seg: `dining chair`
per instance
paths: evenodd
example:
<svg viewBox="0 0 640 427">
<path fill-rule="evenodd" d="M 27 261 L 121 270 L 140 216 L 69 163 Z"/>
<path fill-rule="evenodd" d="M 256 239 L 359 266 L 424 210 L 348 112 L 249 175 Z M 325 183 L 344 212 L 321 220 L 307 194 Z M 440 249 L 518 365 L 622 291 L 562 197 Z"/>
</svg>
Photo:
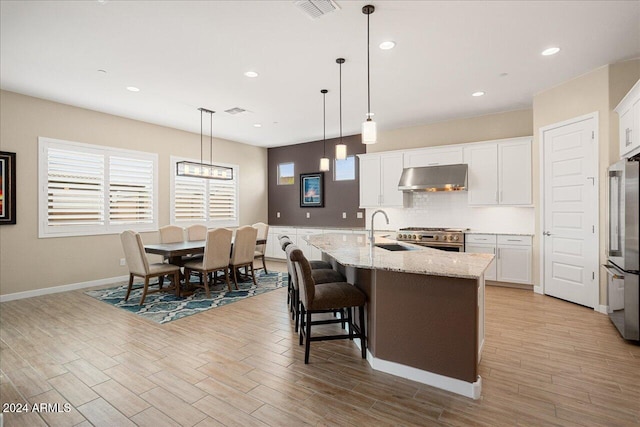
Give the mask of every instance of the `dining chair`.
<svg viewBox="0 0 640 427">
<path fill-rule="evenodd" d="M 237 275 L 238 273 L 238 268 L 245 267 L 247 276 L 249 274 L 249 270 L 254 283 L 257 285 L 253 265 L 255 248 L 257 236 L 257 230 L 251 226 L 242 226 L 236 230 L 232 251 L 231 258 L 229 265 L 233 272 L 233 278 L 236 289 L 238 289 Z"/>
<path fill-rule="evenodd" d="M 268 236 L 269 225 L 263 222 L 259 222 L 251 225 L 258 230 L 257 235 L 257 239 L 262 239 L 267 240 Z M 265 258 L 266 244 L 260 244 L 255 246 L 254 258 L 261 258 L 262 262 L 262 268 L 266 274 L 267 272 Z"/>
<path fill-rule="evenodd" d="M 294 262 L 299 289 L 300 299 L 300 344 L 305 344 L 305 354 L 304 363 L 309 364 L 310 342 L 315 341 L 361 338 L 361 358 L 366 359 L 366 341 L 364 308 L 366 300 L 366 295 L 354 285 L 343 281 L 316 285 L 309 262 L 300 249 L 293 249 L 288 256 Z M 334 319 L 312 320 L 312 314 L 334 312 L 337 310 L 346 311 L 347 322 L 349 329 L 347 334 L 311 336 L 311 326 L 345 322 L 344 319 L 338 318 Z M 352 310 L 356 306 L 359 311 L 359 326 L 354 323 Z"/>
<path fill-rule="evenodd" d="M 206 293 L 206 297 L 210 299 L 209 278 L 209 273 L 220 271 L 224 271 L 227 286 L 230 292 L 231 288 L 228 271 L 230 262 L 230 256 L 233 232 L 225 228 L 218 228 L 207 231 L 206 238 L 205 249 L 203 258 L 185 263 L 184 267 L 185 271 L 185 276 L 188 280 L 192 271 L 200 273 L 200 280 L 198 286 L 204 287 Z"/>
<path fill-rule="evenodd" d="M 180 281 L 179 277 L 180 271 L 180 267 L 176 265 L 164 263 L 157 263 L 149 264 L 148 259 L 145 253 L 144 246 L 140 234 L 130 230 L 128 230 L 121 233 L 121 240 L 125 254 L 125 258 L 129 271 L 129 279 L 127 292 L 124 300 L 127 301 L 131 292 L 134 276 L 142 277 L 144 280 L 144 286 L 143 291 L 139 305 L 143 305 L 145 299 L 147 294 L 161 291 L 162 287 L 159 282 L 159 289 L 151 291 L 148 290 L 150 278 L 157 277 L 161 278 L 166 275 L 173 275 L 173 286 L 165 289 L 167 291 L 175 289 L 176 296 L 180 297 Z"/>
<path fill-rule="evenodd" d="M 175 243 L 184 241 L 184 229 L 181 227 L 173 225 L 162 226 L 159 230 L 160 232 L 160 237 L 161 243 Z"/>
<path fill-rule="evenodd" d="M 291 260 L 290 255 L 292 251 L 300 249 L 295 245 L 291 244 L 286 247 L 285 253 L 286 251 L 287 268 L 289 276 L 289 294 L 288 301 L 291 301 L 290 311 L 294 320 L 294 327 L 296 332 L 298 331 L 300 308 L 299 286 L 294 262 Z M 316 284 L 320 284 L 338 282 L 342 282 L 346 280 L 342 274 L 330 268 L 328 269 L 312 269 L 311 273 Z"/>
<path fill-rule="evenodd" d="M 207 226 L 199 224 L 189 226 L 186 230 L 187 236 L 187 240 L 190 241 L 206 240 L 208 232 Z"/>
</svg>

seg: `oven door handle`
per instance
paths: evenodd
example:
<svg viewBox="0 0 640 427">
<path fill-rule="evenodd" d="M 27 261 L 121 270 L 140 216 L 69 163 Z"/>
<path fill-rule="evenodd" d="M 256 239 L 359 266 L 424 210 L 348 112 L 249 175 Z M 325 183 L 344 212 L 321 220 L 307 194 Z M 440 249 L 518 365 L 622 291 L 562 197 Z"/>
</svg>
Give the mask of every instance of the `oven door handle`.
<svg viewBox="0 0 640 427">
<path fill-rule="evenodd" d="M 625 273 L 620 269 L 614 265 L 608 264 L 603 265 L 603 266 L 607 271 L 610 275 L 611 274 L 614 279 L 624 279 L 624 275 Z"/>
</svg>

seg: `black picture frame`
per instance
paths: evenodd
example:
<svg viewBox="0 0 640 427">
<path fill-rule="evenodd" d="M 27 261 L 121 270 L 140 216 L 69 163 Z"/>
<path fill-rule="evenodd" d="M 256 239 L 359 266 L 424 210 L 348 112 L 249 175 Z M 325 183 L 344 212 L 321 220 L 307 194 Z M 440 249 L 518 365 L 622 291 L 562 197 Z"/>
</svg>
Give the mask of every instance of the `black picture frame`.
<svg viewBox="0 0 640 427">
<path fill-rule="evenodd" d="M 308 208 L 309 207 L 324 207 L 324 173 L 320 172 L 316 173 L 312 173 L 300 174 L 300 207 Z"/>
<path fill-rule="evenodd" d="M 0 151 L 0 225 L 16 224 L 16 153 Z"/>
</svg>

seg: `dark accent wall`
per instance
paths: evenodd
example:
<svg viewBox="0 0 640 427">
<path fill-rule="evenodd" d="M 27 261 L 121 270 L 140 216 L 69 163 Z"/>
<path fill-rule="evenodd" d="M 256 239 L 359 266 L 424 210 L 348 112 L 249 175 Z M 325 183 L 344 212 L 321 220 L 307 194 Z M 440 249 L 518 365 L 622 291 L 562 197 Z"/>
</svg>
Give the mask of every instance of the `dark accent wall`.
<svg viewBox="0 0 640 427">
<path fill-rule="evenodd" d="M 334 181 L 334 168 L 335 146 L 340 138 L 326 139 L 326 153 L 331 162 L 331 170 L 324 173 L 324 188 L 325 194 L 324 207 L 300 208 L 300 174 L 319 172 L 319 160 L 323 154 L 323 141 L 317 141 L 268 149 L 268 220 L 270 225 L 329 227 L 365 227 L 364 210 L 359 209 L 359 158 L 355 159 L 356 171 L 355 180 L 347 181 Z M 295 181 L 293 185 L 277 185 L 278 163 L 294 162 L 295 166 Z M 347 137 L 343 137 L 343 143 L 347 145 L 348 155 L 362 154 L 366 152 L 366 146 L 362 144 L 360 134 Z M 357 212 L 362 212 L 363 218 L 357 219 Z M 346 219 L 342 218 L 342 212 L 346 212 Z M 305 217 L 308 211 L 310 218 Z M 279 211 L 280 217 L 276 216 Z"/>
</svg>

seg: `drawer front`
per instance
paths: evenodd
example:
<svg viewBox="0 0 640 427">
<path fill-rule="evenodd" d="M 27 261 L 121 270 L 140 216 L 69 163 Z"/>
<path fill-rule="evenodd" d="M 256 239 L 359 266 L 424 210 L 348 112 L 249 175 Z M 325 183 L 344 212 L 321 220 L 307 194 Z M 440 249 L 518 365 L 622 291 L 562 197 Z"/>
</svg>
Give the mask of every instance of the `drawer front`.
<svg viewBox="0 0 640 427">
<path fill-rule="evenodd" d="M 496 235 L 492 234 L 465 234 L 465 243 L 470 243 L 491 244 L 496 244 Z"/>
<path fill-rule="evenodd" d="M 532 246 L 532 236 L 508 235 L 498 235 L 498 245 L 515 245 Z"/>
</svg>

